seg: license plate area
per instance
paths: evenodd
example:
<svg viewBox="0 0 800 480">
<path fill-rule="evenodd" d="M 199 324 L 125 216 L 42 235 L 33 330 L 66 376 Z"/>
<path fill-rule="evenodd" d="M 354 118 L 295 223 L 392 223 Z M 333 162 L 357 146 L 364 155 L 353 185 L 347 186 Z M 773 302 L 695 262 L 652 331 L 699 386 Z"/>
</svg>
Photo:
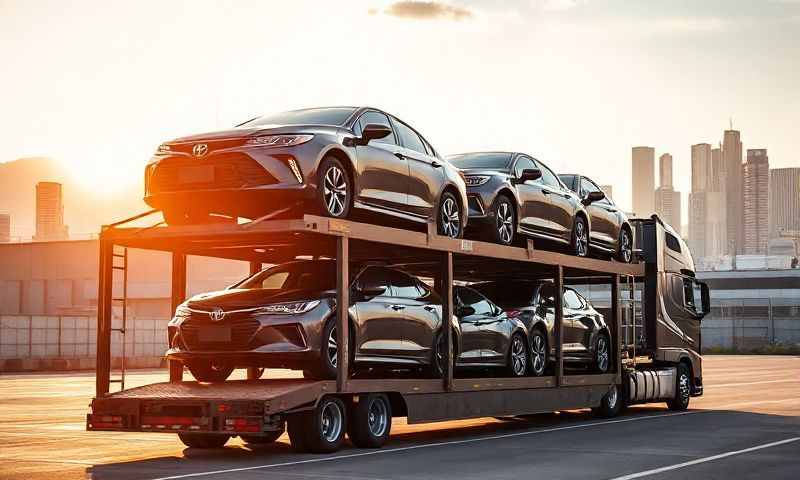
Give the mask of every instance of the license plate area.
<svg viewBox="0 0 800 480">
<path fill-rule="evenodd" d="M 231 342 L 231 331 L 230 327 L 222 326 L 215 326 L 205 326 L 199 329 L 197 334 L 199 342 L 208 343 L 214 343 Z"/>
<path fill-rule="evenodd" d="M 204 165 L 200 166 L 192 166 L 180 168 L 178 171 L 178 182 L 182 184 L 213 183 L 215 175 L 214 168 L 212 165 Z"/>
</svg>

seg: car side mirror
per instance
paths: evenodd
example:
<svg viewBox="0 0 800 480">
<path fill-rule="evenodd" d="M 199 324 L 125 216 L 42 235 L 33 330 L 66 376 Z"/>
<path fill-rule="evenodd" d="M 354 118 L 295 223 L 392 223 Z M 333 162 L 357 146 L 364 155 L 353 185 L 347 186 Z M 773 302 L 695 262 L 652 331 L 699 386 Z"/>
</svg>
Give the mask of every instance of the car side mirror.
<svg viewBox="0 0 800 480">
<path fill-rule="evenodd" d="M 475 314 L 475 310 L 474 307 L 470 306 L 461 305 L 457 307 L 456 308 L 456 316 L 460 318 L 470 316 Z"/>
<path fill-rule="evenodd" d="M 364 127 L 361 138 L 357 140 L 357 144 L 362 145 L 367 145 L 370 141 L 378 139 L 384 138 L 391 134 L 391 130 L 388 126 L 379 124 L 369 124 Z"/>
<path fill-rule="evenodd" d="M 363 297 L 370 298 L 379 296 L 385 294 L 386 288 L 382 286 L 359 286 L 358 291 Z"/>
<path fill-rule="evenodd" d="M 583 204 L 586 205 L 605 199 L 605 194 L 601 191 L 593 191 L 588 193 L 582 201 Z"/>
<path fill-rule="evenodd" d="M 523 183 L 527 181 L 531 181 L 536 180 L 542 177 L 542 173 L 540 169 L 533 168 L 535 169 L 524 169 L 521 174 L 519 178 L 519 182 Z"/>
</svg>

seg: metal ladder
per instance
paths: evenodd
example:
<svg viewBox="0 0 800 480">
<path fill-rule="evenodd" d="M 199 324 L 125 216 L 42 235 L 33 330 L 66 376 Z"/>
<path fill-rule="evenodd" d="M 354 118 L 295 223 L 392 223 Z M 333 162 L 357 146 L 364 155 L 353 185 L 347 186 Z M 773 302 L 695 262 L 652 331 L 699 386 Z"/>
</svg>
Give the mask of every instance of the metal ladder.
<svg viewBox="0 0 800 480">
<path fill-rule="evenodd" d="M 128 265 L 128 247 L 122 247 L 122 253 L 117 253 L 117 250 L 112 251 L 112 292 L 111 299 L 112 303 L 117 302 L 121 303 L 121 307 L 122 315 L 120 328 L 111 328 L 111 332 L 119 332 L 121 335 L 122 347 L 122 351 L 120 367 L 120 378 L 110 378 L 110 383 L 120 383 L 120 391 L 125 389 L 126 340 L 127 322 Z M 115 297 L 113 292 L 114 288 L 113 276 L 115 271 L 121 271 L 123 276 L 122 287 L 122 297 Z M 122 265 L 117 265 L 117 259 L 121 259 Z M 112 309 L 112 319 L 113 317 L 113 307 Z"/>
</svg>

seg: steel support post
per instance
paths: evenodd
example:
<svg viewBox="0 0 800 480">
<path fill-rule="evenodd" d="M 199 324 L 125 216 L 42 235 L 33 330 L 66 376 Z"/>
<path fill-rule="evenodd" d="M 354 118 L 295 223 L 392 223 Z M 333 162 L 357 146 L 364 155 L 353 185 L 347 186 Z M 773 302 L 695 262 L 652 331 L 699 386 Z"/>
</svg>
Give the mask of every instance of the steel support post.
<svg viewBox="0 0 800 480">
<path fill-rule="evenodd" d="M 555 302 L 554 308 L 555 312 L 554 319 L 554 336 L 556 356 L 555 371 L 556 383 L 558 387 L 564 385 L 563 356 L 563 338 L 564 334 L 563 327 L 563 293 L 564 289 L 563 272 L 563 266 L 557 265 L 554 272 Z"/>
<path fill-rule="evenodd" d="M 248 367 L 246 371 L 246 378 L 249 380 L 256 380 L 260 378 L 261 374 L 260 368 L 256 367 Z M 262 263 L 257 261 L 249 261 L 249 273 L 251 276 L 261 271 L 262 267 Z"/>
<path fill-rule="evenodd" d="M 100 250 L 98 284 L 97 334 L 96 369 L 96 397 L 103 397 L 109 392 L 110 386 L 111 354 L 112 301 L 113 287 L 113 243 L 104 236 L 101 231 L 99 243 Z"/>
<path fill-rule="evenodd" d="M 613 275 L 611 283 L 611 308 L 613 320 L 612 323 L 614 330 L 612 337 L 615 338 L 613 347 L 611 351 L 613 355 L 613 363 L 612 365 L 616 372 L 616 383 L 621 384 L 621 363 L 622 343 L 623 339 L 622 332 L 622 311 L 620 299 L 620 275 Z"/>
<path fill-rule="evenodd" d="M 179 252 L 172 252 L 171 283 L 171 311 L 174 312 L 181 303 L 185 300 L 186 294 L 186 254 Z M 169 360 L 169 376 L 170 382 L 181 382 L 183 379 L 183 363 L 176 360 Z"/>
<path fill-rule="evenodd" d="M 349 334 L 349 293 L 349 238 L 341 235 L 337 240 L 336 260 L 337 264 L 337 300 L 336 304 L 337 318 L 337 342 L 338 346 L 337 357 L 338 368 L 337 373 L 337 392 L 343 392 L 347 390 L 347 381 L 349 377 Z M 323 351 L 328 341 L 322 339 L 322 346 Z"/>
<path fill-rule="evenodd" d="M 445 336 L 446 348 L 446 363 L 444 375 L 444 387 L 446 391 L 453 391 L 454 362 L 453 358 L 454 354 L 451 320 L 453 316 L 453 253 L 447 252 L 443 255 L 442 270 L 440 275 L 442 286 L 441 292 L 442 296 L 442 332 Z"/>
</svg>

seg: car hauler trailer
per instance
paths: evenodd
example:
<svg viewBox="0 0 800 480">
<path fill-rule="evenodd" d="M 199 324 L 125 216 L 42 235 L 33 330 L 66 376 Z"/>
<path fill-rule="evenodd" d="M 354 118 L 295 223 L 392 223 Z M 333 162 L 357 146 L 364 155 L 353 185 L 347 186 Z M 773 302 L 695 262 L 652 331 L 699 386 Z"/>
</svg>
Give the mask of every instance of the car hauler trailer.
<svg viewBox="0 0 800 480">
<path fill-rule="evenodd" d="M 693 278 L 693 266 L 684 242 L 656 217 L 636 222 L 641 263 L 628 264 L 573 256 L 537 249 L 530 240 L 525 249 L 438 236 L 432 228 L 426 233 L 307 215 L 298 219 L 254 221 L 248 224 L 222 223 L 207 225 L 129 227 L 129 222 L 143 218 L 152 211 L 103 228 L 100 239 L 96 390 L 87 419 L 87 430 L 178 433 L 186 445 L 198 447 L 222 446 L 231 436 L 242 436 L 250 444 L 273 441 L 288 427 L 292 447 L 300 451 L 330 452 L 339 448 L 346 430 L 356 447 L 378 447 L 387 440 L 393 417 L 406 417 L 409 424 L 481 417 L 515 416 L 560 410 L 590 408 L 600 415 L 615 416 L 624 404 L 666 400 L 673 409 L 687 408 L 689 396 L 702 394 L 699 321 L 708 304 L 707 289 Z M 125 334 L 127 248 L 167 251 L 172 253 L 172 309 L 185 299 L 187 254 L 248 261 L 254 273 L 265 264 L 275 264 L 299 257 L 336 258 L 337 266 L 338 355 L 337 380 L 260 378 L 248 370 L 248 379 L 209 384 L 183 380 L 183 365 L 170 361 L 169 381 L 128 389 L 124 385 L 124 356 L 119 378 L 112 378 L 111 333 Z M 612 362 L 608 373 L 596 374 L 565 368 L 562 296 L 556 295 L 552 368 L 544 376 L 513 378 L 461 378 L 448 366 L 442 378 L 360 378 L 351 374 L 348 350 L 348 280 L 350 261 L 395 265 L 412 274 L 433 279 L 443 301 L 442 318 L 451 318 L 453 282 L 504 279 L 551 279 L 559 292 L 565 283 L 609 286 L 610 308 L 606 319 L 612 339 Z M 696 302 L 683 297 L 700 289 L 704 308 L 690 311 Z M 449 358 L 453 356 L 452 331 L 443 329 Z M 121 312 L 112 323 L 113 305 Z M 110 392 L 113 383 L 120 383 L 120 391 Z M 677 251 L 664 248 L 678 241 Z"/>
</svg>

